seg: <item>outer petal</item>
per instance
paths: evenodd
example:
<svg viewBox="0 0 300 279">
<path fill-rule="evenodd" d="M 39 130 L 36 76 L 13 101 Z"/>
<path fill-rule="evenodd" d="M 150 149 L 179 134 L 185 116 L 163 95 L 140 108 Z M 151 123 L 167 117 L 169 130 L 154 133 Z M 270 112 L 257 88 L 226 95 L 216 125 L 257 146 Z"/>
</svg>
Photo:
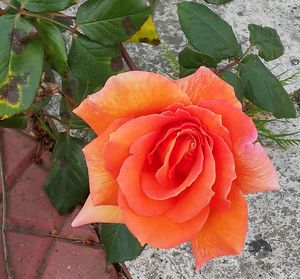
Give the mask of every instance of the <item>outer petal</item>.
<svg viewBox="0 0 300 279">
<path fill-rule="evenodd" d="M 145 115 L 154 113 L 158 113 L 171 104 L 176 103 L 190 104 L 191 102 L 187 94 L 178 87 L 169 79 L 158 74 L 146 72 L 132 71 L 114 76 L 108 79 L 104 87 L 96 93 L 91 95 L 76 108 L 74 112 L 90 125 L 94 131 L 98 134 L 105 130 L 113 120 L 124 117 Z"/>
<path fill-rule="evenodd" d="M 206 220 L 209 213 L 209 207 L 207 207 L 203 210 L 194 218 L 186 222 L 181 223 L 177 223 L 173 221 L 164 215 L 152 217 L 146 217 L 138 215 L 129 207 L 122 193 L 120 191 L 119 198 L 119 204 L 122 212 L 122 216 L 126 225 L 130 231 L 134 234 L 142 245 L 147 243 L 154 247 L 159 248 L 171 248 L 176 246 L 192 238 L 202 227 Z"/>
<path fill-rule="evenodd" d="M 275 169 L 271 161 L 266 153 L 260 143 L 254 144 L 248 144 L 238 150 L 235 155 L 236 157 L 236 171 L 238 175 L 236 182 L 240 187 L 244 194 L 259 192 L 260 191 L 270 191 L 279 189 L 279 182 L 277 174 Z"/>
<path fill-rule="evenodd" d="M 201 101 L 206 100 L 222 100 L 235 107 L 241 109 L 241 104 L 235 96 L 233 87 L 224 81 L 212 72 L 212 71 L 205 67 L 200 67 L 195 73 L 191 75 L 181 79 L 175 81 L 177 85 L 183 89 L 190 97 L 193 104 L 197 104 Z"/>
<path fill-rule="evenodd" d="M 218 213 L 214 211 L 211 212 L 205 224 L 200 232 L 192 239 L 191 243 L 196 262 L 197 269 L 199 269 L 207 262 L 213 258 L 228 255 L 236 255 L 241 253 L 243 249 L 247 230 L 247 221 L 248 217 L 246 200 L 240 190 L 236 186 L 229 195 L 229 199 L 231 200 L 231 208 L 226 212 L 222 213 Z"/>
<path fill-rule="evenodd" d="M 118 186 L 116 181 L 114 177 L 106 170 L 104 165 L 103 148 L 106 142 L 108 141 L 110 133 L 117 129 L 117 128 L 128 120 L 127 118 L 114 121 L 107 130 L 106 130 L 98 137 L 86 146 L 83 150 L 86 160 L 88 169 L 90 190 L 91 195 L 94 205 L 117 205 L 117 198 Z"/>
<path fill-rule="evenodd" d="M 221 115 L 223 124 L 229 131 L 233 147 L 233 153 L 236 165 L 237 183 L 244 194 L 262 191 L 266 191 L 277 190 L 279 187 L 278 178 L 276 174 L 276 171 L 271 161 L 259 143 L 252 144 L 257 140 L 258 133 L 255 126 L 250 118 L 240 110 L 236 109 L 222 101 L 217 102 L 215 101 L 202 101 L 199 105 Z"/>
<path fill-rule="evenodd" d="M 92 201 L 91 196 L 89 196 L 86 201 L 83 207 L 79 213 L 73 221 L 71 225 L 74 227 L 80 226 L 86 224 L 99 222 L 104 223 L 123 223 L 120 210 L 118 206 L 102 205 L 98 206 L 94 206 Z"/>
</svg>

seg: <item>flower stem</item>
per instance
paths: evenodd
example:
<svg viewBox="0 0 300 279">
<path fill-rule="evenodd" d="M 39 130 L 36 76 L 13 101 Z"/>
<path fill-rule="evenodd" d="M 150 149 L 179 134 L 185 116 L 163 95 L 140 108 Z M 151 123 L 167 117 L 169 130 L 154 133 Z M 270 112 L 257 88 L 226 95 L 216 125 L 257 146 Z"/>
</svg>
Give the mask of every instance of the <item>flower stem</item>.
<svg viewBox="0 0 300 279">
<path fill-rule="evenodd" d="M 240 57 L 236 58 L 234 61 L 215 71 L 216 74 L 219 75 L 225 71 L 227 70 L 231 70 L 234 66 L 239 65 L 249 52 L 253 46 L 252 44 L 251 44 Z"/>
<path fill-rule="evenodd" d="M 120 50 L 123 58 L 131 71 L 137 71 L 138 69 L 137 67 L 129 55 L 126 49 L 123 44 L 120 44 Z"/>
<path fill-rule="evenodd" d="M 72 19 L 76 19 L 76 18 L 75 16 L 71 16 L 61 13 L 57 13 L 51 12 L 53 13 L 47 13 L 48 16 L 53 17 L 59 17 Z"/>
</svg>

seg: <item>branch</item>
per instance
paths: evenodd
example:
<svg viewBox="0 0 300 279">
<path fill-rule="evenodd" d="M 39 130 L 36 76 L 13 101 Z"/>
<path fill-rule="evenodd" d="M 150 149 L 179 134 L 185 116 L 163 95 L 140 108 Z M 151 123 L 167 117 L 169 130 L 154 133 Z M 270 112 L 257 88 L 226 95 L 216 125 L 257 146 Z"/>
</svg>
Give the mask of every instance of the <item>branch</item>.
<svg viewBox="0 0 300 279">
<path fill-rule="evenodd" d="M 3 159 L 2 152 L 2 146 L 0 146 L 0 172 L 2 188 L 2 230 L 1 228 L 2 235 L 2 239 L 3 251 L 5 266 L 8 279 L 13 279 L 13 276 L 10 267 L 8 259 L 8 252 L 6 234 L 6 221 L 7 209 L 6 190 L 4 175 L 3 164 L 2 157 Z"/>
<path fill-rule="evenodd" d="M 222 68 L 219 69 L 215 71 L 216 76 L 217 75 L 221 75 L 220 74 L 227 70 L 231 70 L 234 66 L 239 65 L 245 57 L 249 52 L 253 46 L 254 45 L 250 45 L 240 57 L 236 58 L 233 62 L 228 64 Z"/>
<path fill-rule="evenodd" d="M 123 58 L 128 66 L 130 70 L 135 71 L 139 70 L 138 69 L 137 67 L 129 55 L 126 49 L 123 44 L 120 44 L 120 50 Z"/>
<path fill-rule="evenodd" d="M 60 22 L 45 16 L 38 14 L 29 12 L 24 10 L 20 10 L 19 13 L 30 17 L 39 18 L 49 22 L 53 23 L 62 27 L 69 31 L 73 34 L 75 34 L 81 36 L 86 36 L 75 29 L 77 28 L 68 27 L 70 26 L 64 24 Z"/>
<path fill-rule="evenodd" d="M 52 12 L 51 13 L 47 13 L 48 16 L 53 17 L 58 17 L 67 18 L 75 20 L 77 18 L 74 16 L 70 16 L 62 13 L 58 13 Z"/>
</svg>

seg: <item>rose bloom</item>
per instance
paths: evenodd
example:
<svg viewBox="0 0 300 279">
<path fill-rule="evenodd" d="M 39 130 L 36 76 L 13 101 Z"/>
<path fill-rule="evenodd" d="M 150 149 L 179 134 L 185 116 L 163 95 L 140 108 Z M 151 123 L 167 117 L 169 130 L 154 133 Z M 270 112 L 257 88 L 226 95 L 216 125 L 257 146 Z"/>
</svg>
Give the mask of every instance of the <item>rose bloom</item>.
<svg viewBox="0 0 300 279">
<path fill-rule="evenodd" d="M 243 249 L 247 227 L 248 212 L 245 194 L 278 189 L 278 180 L 273 165 L 260 144 L 256 142 L 258 136 L 256 128 L 252 121 L 242 110 L 241 103 L 236 99 L 233 87 L 222 80 L 207 68 L 201 67 L 196 73 L 178 80 L 172 80 L 155 73 L 135 71 L 120 74 L 110 78 L 100 91 L 89 96 L 74 112 L 89 124 L 98 136 L 83 149 L 89 172 L 90 194 L 84 206 L 71 225 L 76 226 L 95 222 L 110 223 L 124 223 L 142 245 L 147 244 L 159 248 L 171 248 L 189 240 L 193 251 L 198 269 L 209 260 L 219 256 L 240 254 Z"/>
</svg>

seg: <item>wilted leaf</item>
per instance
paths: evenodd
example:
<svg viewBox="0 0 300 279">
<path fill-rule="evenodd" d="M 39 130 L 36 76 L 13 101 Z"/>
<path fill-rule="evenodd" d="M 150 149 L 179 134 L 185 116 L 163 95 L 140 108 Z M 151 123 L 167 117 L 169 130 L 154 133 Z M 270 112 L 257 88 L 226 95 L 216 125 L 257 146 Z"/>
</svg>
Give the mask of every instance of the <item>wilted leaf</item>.
<svg viewBox="0 0 300 279">
<path fill-rule="evenodd" d="M 204 5 L 192 2 L 183 2 L 178 5 L 178 15 L 182 29 L 191 45 L 202 54 L 212 57 L 218 62 L 223 59 L 241 56 L 242 51 L 233 32 L 232 27 L 215 13 Z"/>
<path fill-rule="evenodd" d="M 67 58 L 67 53 L 64 39 L 59 29 L 53 24 L 43 20 L 38 17 L 34 22 L 35 26 L 42 38 L 44 45 L 45 52 L 46 58 L 49 64 L 52 68 L 63 76 L 67 73 L 68 69 Z"/>
<path fill-rule="evenodd" d="M 201 66 L 205 66 L 209 68 L 215 68 L 217 67 L 217 63 L 213 58 L 203 54 L 201 54 L 194 50 L 189 47 L 185 47 L 179 54 L 180 73 L 180 77 L 183 77 L 189 75 L 193 73 Z"/>
<path fill-rule="evenodd" d="M 33 26 L 28 22 L 19 16 L 8 15 L 0 16 L 0 102 L 0 118 L 6 118 L 19 113 L 28 108 L 31 104 L 36 94 L 39 85 L 43 64 L 43 46 L 42 42 Z"/>
<path fill-rule="evenodd" d="M 272 112 L 275 117 L 280 118 L 289 118 L 296 117 L 296 111 L 294 106 L 289 96 L 279 81 L 266 67 L 260 60 L 257 56 L 252 54 L 245 57 L 242 62 L 238 67 L 239 74 L 241 78 L 245 88 L 245 97 L 258 106 L 268 111 Z"/>
<path fill-rule="evenodd" d="M 76 22 L 86 35 L 91 39 L 106 45 L 115 45 L 128 39 L 138 31 L 150 15 L 150 8 L 141 1 L 139 0 L 128 0 L 124 1 L 116 0 L 88 0 L 79 7 L 77 14 Z"/>
<path fill-rule="evenodd" d="M 144 247 L 142 247 L 138 241 L 129 231 L 125 225 L 121 224 L 101 224 L 101 239 L 106 251 L 106 259 L 107 263 L 116 263 L 123 262 L 127 260 L 131 260 L 136 258 L 143 251 Z"/>
<path fill-rule="evenodd" d="M 160 42 L 159 36 L 158 36 L 155 25 L 151 16 L 150 15 L 146 22 L 142 25 L 141 29 L 132 36 L 132 37 L 127 40 L 127 42 L 132 43 L 147 43 L 153 45 L 158 45 Z"/>
<path fill-rule="evenodd" d="M 264 27 L 257 25 L 253 24 L 249 24 L 248 28 L 250 32 L 250 39 L 249 39 L 251 44 L 256 46 L 259 50 L 259 56 L 263 58 L 264 60 L 269 61 L 273 60 L 281 56 L 284 52 L 284 47 L 278 35 L 276 30 L 269 27 Z"/>
<path fill-rule="evenodd" d="M 69 54 L 69 59 L 68 59 L 71 70 L 81 81 L 96 85 L 100 85 L 104 83 L 110 76 L 118 73 L 122 70 L 123 66 L 121 55 L 118 47 L 105 47 L 84 37 L 78 36 L 74 36 Z"/>
<path fill-rule="evenodd" d="M 56 139 L 53 153 L 51 166 L 45 185 L 45 189 L 54 207 L 61 213 L 65 213 L 69 211 L 78 204 L 84 201 L 88 193 L 88 179 L 86 163 L 82 150 L 84 142 L 65 133 L 59 133 Z"/>
</svg>

